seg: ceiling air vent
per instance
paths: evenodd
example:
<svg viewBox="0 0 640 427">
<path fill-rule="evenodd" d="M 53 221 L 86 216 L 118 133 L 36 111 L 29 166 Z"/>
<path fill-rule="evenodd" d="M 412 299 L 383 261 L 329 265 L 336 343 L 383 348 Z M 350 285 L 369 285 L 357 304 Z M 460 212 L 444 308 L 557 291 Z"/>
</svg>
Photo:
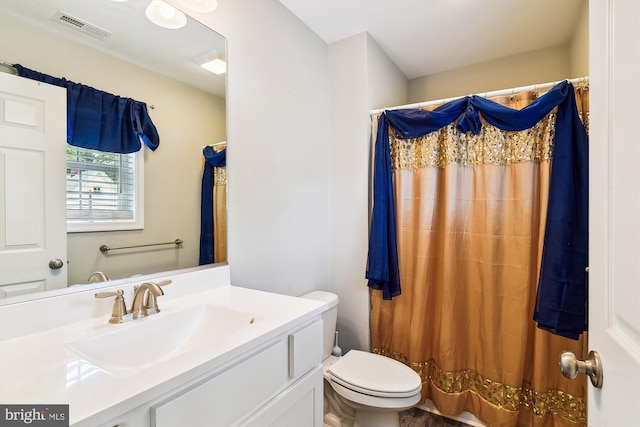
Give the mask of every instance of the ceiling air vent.
<svg viewBox="0 0 640 427">
<path fill-rule="evenodd" d="M 83 20 L 61 11 L 57 11 L 50 19 L 54 21 L 75 29 L 81 32 L 101 40 L 105 40 L 113 34 L 97 26 L 91 24 Z"/>
</svg>

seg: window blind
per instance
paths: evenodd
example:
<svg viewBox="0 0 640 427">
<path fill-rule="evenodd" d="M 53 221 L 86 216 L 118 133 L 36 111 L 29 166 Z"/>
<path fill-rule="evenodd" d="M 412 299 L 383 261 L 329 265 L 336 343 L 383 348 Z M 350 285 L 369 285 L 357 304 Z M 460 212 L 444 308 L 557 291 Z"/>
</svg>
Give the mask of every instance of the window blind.
<svg viewBox="0 0 640 427">
<path fill-rule="evenodd" d="M 110 153 L 67 145 L 67 220 L 113 220 L 131 220 L 135 218 L 135 190 L 136 164 L 135 153 L 126 154 Z"/>
</svg>

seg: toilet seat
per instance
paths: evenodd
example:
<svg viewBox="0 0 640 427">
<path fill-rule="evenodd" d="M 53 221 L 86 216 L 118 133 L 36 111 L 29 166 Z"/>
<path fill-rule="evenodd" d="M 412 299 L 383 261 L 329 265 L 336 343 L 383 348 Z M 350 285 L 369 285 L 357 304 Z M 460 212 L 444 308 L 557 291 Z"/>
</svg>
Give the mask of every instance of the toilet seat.
<svg viewBox="0 0 640 427">
<path fill-rule="evenodd" d="M 390 409 L 396 411 L 407 409 L 412 407 L 418 403 L 421 397 L 421 392 L 419 391 L 412 396 L 406 397 L 400 397 L 394 398 L 373 396 L 351 390 L 333 381 L 329 381 L 330 387 L 347 400 L 349 406 L 353 407 L 357 410 L 364 408 L 371 410 Z"/>
<path fill-rule="evenodd" d="M 370 396 L 382 398 L 413 398 L 420 394 L 422 384 L 419 375 L 409 367 L 393 359 L 379 355 L 356 350 L 352 350 L 329 366 L 326 371 L 332 386 L 337 385 L 341 389 L 345 389 Z"/>
</svg>

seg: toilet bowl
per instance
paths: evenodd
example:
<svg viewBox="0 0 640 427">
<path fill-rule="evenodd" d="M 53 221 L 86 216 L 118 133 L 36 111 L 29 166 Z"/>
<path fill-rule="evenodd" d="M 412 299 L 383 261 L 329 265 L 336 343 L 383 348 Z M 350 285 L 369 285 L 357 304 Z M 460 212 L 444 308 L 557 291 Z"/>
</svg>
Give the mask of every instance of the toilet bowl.
<svg viewBox="0 0 640 427">
<path fill-rule="evenodd" d="M 324 339 L 323 346 L 323 361 L 325 384 L 324 390 L 325 398 L 325 426 L 336 427 L 399 427 L 399 412 L 413 406 L 419 402 L 421 395 L 421 380 L 419 375 L 409 367 L 391 358 L 358 350 L 352 350 L 340 357 L 331 355 L 337 315 L 338 296 L 332 293 L 316 291 L 301 297 L 327 302 L 327 308 L 323 314 Z"/>
</svg>

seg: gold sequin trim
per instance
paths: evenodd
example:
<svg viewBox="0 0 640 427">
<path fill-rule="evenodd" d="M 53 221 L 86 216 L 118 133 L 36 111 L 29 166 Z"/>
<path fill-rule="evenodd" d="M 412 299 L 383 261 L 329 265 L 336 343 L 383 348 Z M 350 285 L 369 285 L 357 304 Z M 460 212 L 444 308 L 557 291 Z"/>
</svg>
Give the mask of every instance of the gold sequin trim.
<svg viewBox="0 0 640 427">
<path fill-rule="evenodd" d="M 543 417 L 554 414 L 575 422 L 586 423 L 586 403 L 584 398 L 576 397 L 559 390 L 548 390 L 544 392 L 534 391 L 528 383 L 520 387 L 514 387 L 485 378 L 479 373 L 469 369 L 451 372 L 445 371 L 438 367 L 434 360 L 423 362 L 413 362 L 409 360 L 407 354 L 395 352 L 388 349 L 374 349 L 373 352 L 395 359 L 410 367 L 418 373 L 424 382 L 430 381 L 439 389 L 446 393 L 454 393 L 471 392 L 476 394 L 485 401 L 509 411 L 517 411 L 523 408 L 528 408 L 536 417 Z"/>
<path fill-rule="evenodd" d="M 477 165 L 484 164 L 505 165 L 533 161 L 538 162 L 551 159 L 553 154 L 553 144 L 555 133 L 556 113 L 552 111 L 531 128 L 523 131 L 506 131 L 491 125 L 481 118 L 482 126 L 481 131 L 476 135 L 470 132 L 463 133 L 455 129 L 456 122 L 421 137 L 410 139 L 398 139 L 390 129 L 391 158 L 393 169 L 413 169 L 425 167 L 438 167 L 442 168 L 450 164 L 467 165 Z"/>
<path fill-rule="evenodd" d="M 223 186 L 227 184 L 227 182 L 226 167 L 214 167 L 214 185 L 219 186 Z"/>
<path fill-rule="evenodd" d="M 579 113 L 580 120 L 582 121 L 584 128 L 588 135 L 589 133 L 589 120 L 590 116 L 588 110 L 585 114 L 585 112 Z"/>
</svg>

